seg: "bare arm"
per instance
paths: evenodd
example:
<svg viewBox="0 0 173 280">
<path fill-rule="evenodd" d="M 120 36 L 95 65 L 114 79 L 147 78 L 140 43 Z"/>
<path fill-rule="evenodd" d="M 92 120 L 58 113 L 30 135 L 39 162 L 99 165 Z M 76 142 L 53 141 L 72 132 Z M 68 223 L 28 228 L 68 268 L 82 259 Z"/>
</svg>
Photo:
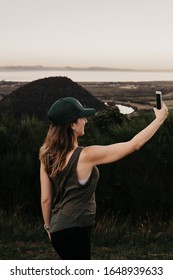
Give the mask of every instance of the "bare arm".
<svg viewBox="0 0 173 280">
<path fill-rule="evenodd" d="M 150 123 L 146 128 L 141 131 L 136 135 L 129 141 L 105 146 L 93 146 L 87 147 L 84 149 L 83 158 L 86 164 L 88 163 L 92 169 L 92 166 L 101 164 L 110 163 L 119 160 L 128 155 L 141 148 L 156 132 L 162 124 L 166 118 L 168 114 L 168 110 L 165 104 L 163 104 L 163 106 L 161 110 L 157 110 L 155 107 L 154 110 L 156 116 L 155 120 Z"/>
<path fill-rule="evenodd" d="M 43 164 L 41 163 L 40 169 L 40 173 L 41 191 L 41 205 L 43 217 L 44 223 L 47 229 L 48 227 L 49 229 L 51 213 L 52 193 L 52 185 L 50 180 L 46 172 Z"/>
</svg>

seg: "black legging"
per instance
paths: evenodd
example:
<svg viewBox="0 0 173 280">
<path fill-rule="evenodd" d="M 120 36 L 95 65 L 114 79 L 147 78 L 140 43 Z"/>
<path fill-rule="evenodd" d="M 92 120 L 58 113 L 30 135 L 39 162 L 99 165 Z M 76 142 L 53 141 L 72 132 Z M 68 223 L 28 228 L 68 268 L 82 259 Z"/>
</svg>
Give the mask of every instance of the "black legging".
<svg viewBox="0 0 173 280">
<path fill-rule="evenodd" d="M 90 253 L 90 243 L 91 231 L 91 227 L 73 227 L 75 228 L 70 228 L 51 233 L 51 241 L 53 246 L 55 250 L 61 258 L 61 259 L 66 260 L 88 260 L 91 258 Z"/>
</svg>

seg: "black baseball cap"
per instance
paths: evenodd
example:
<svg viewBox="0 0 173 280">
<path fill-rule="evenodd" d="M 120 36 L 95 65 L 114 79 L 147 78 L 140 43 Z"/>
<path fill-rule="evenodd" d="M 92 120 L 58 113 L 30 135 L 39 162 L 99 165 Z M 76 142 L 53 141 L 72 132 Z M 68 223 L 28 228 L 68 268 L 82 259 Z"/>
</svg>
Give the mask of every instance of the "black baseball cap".
<svg viewBox="0 0 173 280">
<path fill-rule="evenodd" d="M 93 108 L 87 108 L 83 107 L 81 103 L 76 99 L 72 97 L 66 97 L 58 100 L 51 106 L 48 112 L 48 116 L 50 123 L 52 123 L 54 125 L 63 125 L 71 123 L 77 119 L 79 118 L 88 117 L 94 115 L 96 112 L 97 111 Z"/>
</svg>

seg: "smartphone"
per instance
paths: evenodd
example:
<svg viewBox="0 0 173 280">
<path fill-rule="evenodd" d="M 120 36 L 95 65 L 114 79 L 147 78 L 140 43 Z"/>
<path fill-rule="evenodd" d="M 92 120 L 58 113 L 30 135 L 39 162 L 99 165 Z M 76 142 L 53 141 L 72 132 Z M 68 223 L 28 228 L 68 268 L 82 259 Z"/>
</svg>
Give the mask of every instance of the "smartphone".
<svg viewBox="0 0 173 280">
<path fill-rule="evenodd" d="M 157 109 L 161 109 L 162 105 L 162 92 L 160 91 L 156 91 L 156 107 Z"/>
</svg>

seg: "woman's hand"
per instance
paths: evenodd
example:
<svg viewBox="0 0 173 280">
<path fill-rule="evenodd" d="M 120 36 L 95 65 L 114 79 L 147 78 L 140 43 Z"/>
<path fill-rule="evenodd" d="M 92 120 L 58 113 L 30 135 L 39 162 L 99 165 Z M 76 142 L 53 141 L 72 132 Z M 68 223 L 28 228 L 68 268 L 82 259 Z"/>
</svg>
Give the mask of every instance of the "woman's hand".
<svg viewBox="0 0 173 280">
<path fill-rule="evenodd" d="M 162 103 L 162 107 L 161 109 L 153 108 L 155 113 L 156 119 L 160 120 L 162 124 L 164 122 L 168 115 L 168 109 L 166 105 L 164 104 L 166 103 Z"/>
<path fill-rule="evenodd" d="M 48 226 L 47 228 L 45 224 L 44 223 L 44 228 L 46 231 L 48 235 L 50 242 L 51 240 L 51 236 L 49 230 Z"/>
<path fill-rule="evenodd" d="M 47 232 L 49 240 L 51 241 L 51 236 L 49 230 Z"/>
</svg>

